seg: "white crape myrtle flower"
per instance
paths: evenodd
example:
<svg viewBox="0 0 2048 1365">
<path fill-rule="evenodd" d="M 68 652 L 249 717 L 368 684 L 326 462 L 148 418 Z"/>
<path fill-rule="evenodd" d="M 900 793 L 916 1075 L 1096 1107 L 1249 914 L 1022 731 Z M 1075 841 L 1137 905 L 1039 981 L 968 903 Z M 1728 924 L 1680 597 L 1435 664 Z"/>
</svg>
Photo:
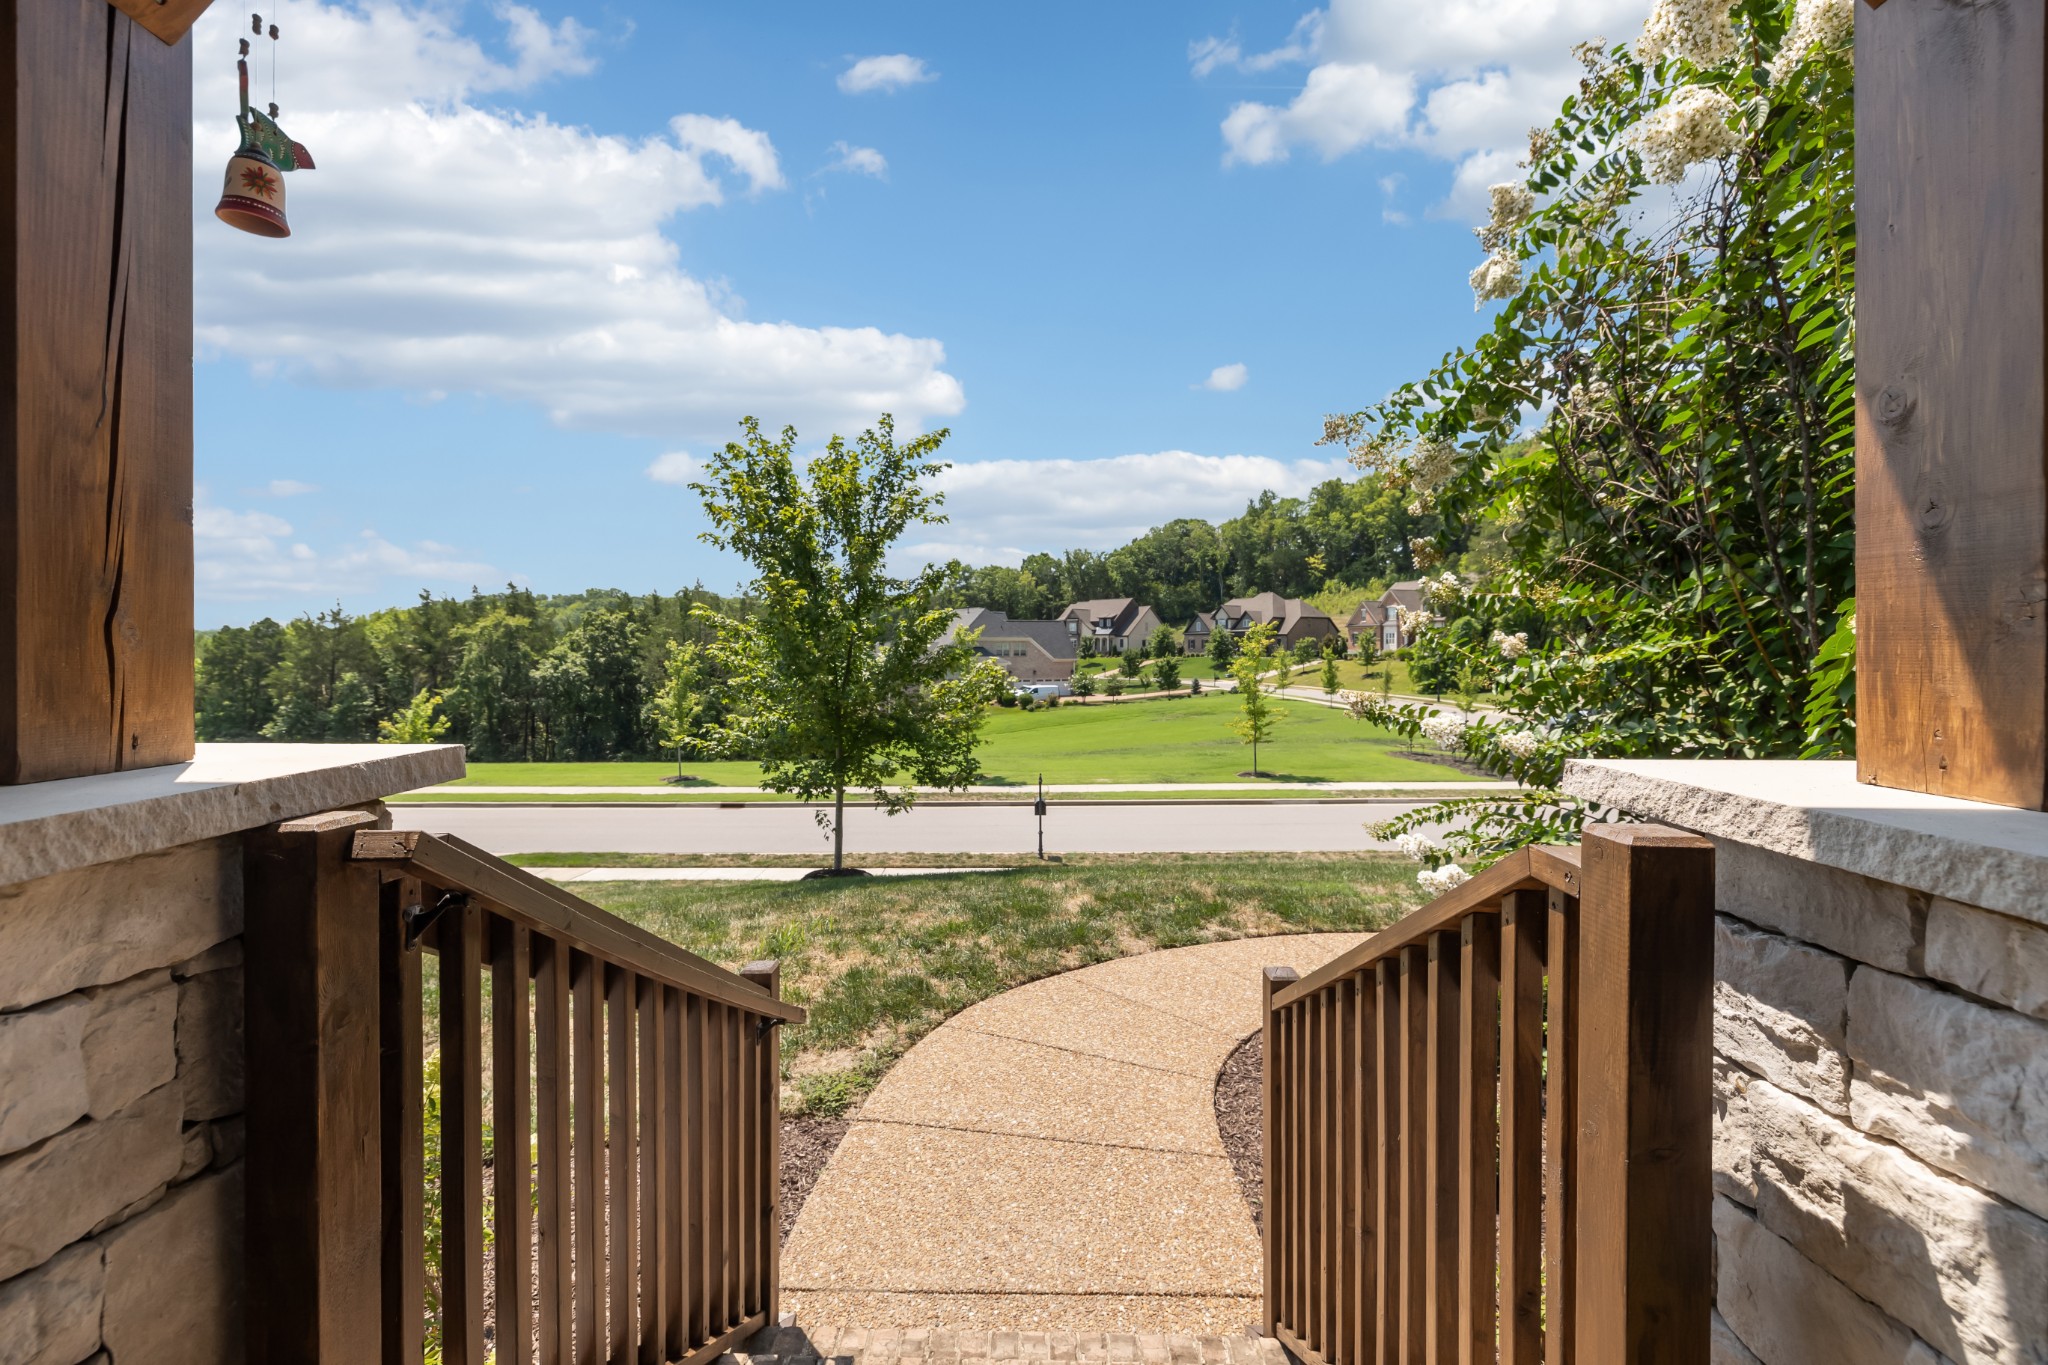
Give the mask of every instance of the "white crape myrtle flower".
<svg viewBox="0 0 2048 1365">
<path fill-rule="evenodd" d="M 1647 177 L 1656 183 L 1677 184 L 1691 165 L 1732 154 L 1742 146 L 1743 134 L 1730 124 L 1740 111 L 1734 101 L 1724 92 L 1709 86 L 1687 86 L 1636 127 L 1632 136 L 1643 159 Z"/>
<path fill-rule="evenodd" d="M 1853 44 L 1854 22 L 1854 0 L 1797 0 L 1792 24 L 1779 50 L 1767 66 L 1773 82 L 1783 80 L 1813 51 L 1832 51 L 1850 48 Z"/>
<path fill-rule="evenodd" d="M 1437 712 L 1425 719 L 1420 727 L 1425 737 L 1446 750 L 1457 748 L 1468 725 L 1461 717 L 1444 712 Z"/>
<path fill-rule="evenodd" d="M 1501 748 L 1517 759 L 1527 759 L 1536 753 L 1540 745 L 1540 737 L 1530 731 L 1525 730 L 1502 733 L 1496 736 L 1496 741 Z"/>
<path fill-rule="evenodd" d="M 1468 281 L 1475 294 L 1475 312 L 1487 302 L 1511 298 L 1519 291 L 1522 280 L 1521 264 L 1511 251 L 1501 249 L 1495 251 L 1479 266 L 1470 273 Z"/>
<path fill-rule="evenodd" d="M 1490 212 L 1487 224 L 1474 230 L 1482 245 L 1490 252 L 1500 252 L 1506 248 L 1515 229 L 1527 220 L 1534 211 L 1536 203 L 1535 195 L 1524 183 L 1505 182 L 1490 186 Z"/>
<path fill-rule="evenodd" d="M 1528 652 L 1529 645 L 1526 631 L 1509 634 L 1495 631 L 1491 642 L 1505 659 L 1512 660 L 1518 659 Z"/>
<path fill-rule="evenodd" d="M 1416 861 L 1423 861 L 1429 853 L 1436 849 L 1436 843 L 1427 836 L 1419 833 L 1411 832 L 1398 836 L 1395 841 L 1396 849 L 1404 855 Z"/>
<path fill-rule="evenodd" d="M 1453 862 L 1437 869 L 1425 869 L 1417 873 L 1417 883 L 1434 895 L 1441 895 L 1469 881 L 1471 875 Z"/>
<path fill-rule="evenodd" d="M 1564 406 L 1569 415 L 1583 419 L 1600 418 L 1613 403 L 1613 391 L 1610 385 L 1601 380 L 1593 380 L 1582 384 L 1573 384 L 1568 391 Z"/>
<path fill-rule="evenodd" d="M 1637 55 L 1648 63 L 1666 55 L 1687 60 L 1700 67 L 1717 66 L 1738 54 L 1739 42 L 1731 16 L 1733 0 L 1659 0 L 1636 45 Z"/>
</svg>

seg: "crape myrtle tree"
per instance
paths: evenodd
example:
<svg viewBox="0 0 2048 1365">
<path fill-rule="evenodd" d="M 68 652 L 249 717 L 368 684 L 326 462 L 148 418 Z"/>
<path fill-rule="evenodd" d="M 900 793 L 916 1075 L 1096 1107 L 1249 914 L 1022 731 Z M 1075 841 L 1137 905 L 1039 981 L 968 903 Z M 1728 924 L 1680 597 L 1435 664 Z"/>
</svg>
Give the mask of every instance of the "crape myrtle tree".
<svg viewBox="0 0 2048 1365">
<path fill-rule="evenodd" d="M 982 776 L 975 749 L 986 709 L 1007 686 L 1007 675 L 992 659 L 977 660 L 970 640 L 943 641 L 951 623 L 949 567 L 928 565 L 907 579 L 890 574 L 886 557 L 908 528 L 943 523 L 942 498 L 928 483 L 947 465 L 932 458 L 948 434 L 944 429 L 899 445 L 887 414 L 850 445 L 837 435 L 799 471 L 794 428 L 770 440 L 752 417 L 743 421 L 744 437 L 711 457 L 703 481 L 694 484 L 712 527 L 701 538 L 753 565 L 755 609 L 745 617 L 702 612 L 714 633 L 705 650 L 726 675 L 728 715 L 708 735 L 719 752 L 760 762 L 766 787 L 833 804 L 817 818 L 831 829 L 834 875 L 844 874 L 845 797 L 849 789 L 865 789 L 891 815 L 911 808 L 918 786 L 958 790 Z"/>
<path fill-rule="evenodd" d="M 1483 766 L 1535 788 L 1510 800 L 1463 802 L 1416 811 L 1411 826 L 1467 817 L 1451 848 L 1426 853 L 1433 872 L 1457 857 L 1475 869 L 1536 838 L 1573 837 L 1591 810 L 1551 790 L 1568 755 L 1743 757 L 1846 754 L 1853 747 L 1853 60 L 1853 0 L 1660 0 L 1638 42 L 1580 49 L 1587 74 L 1550 126 L 1532 131 L 1525 179 L 1497 186 L 1472 285 L 1480 302 L 1503 301 L 1487 333 L 1375 407 L 1327 420 L 1325 439 L 1350 446 L 1356 463 L 1405 485 L 1413 508 L 1436 512 L 1449 528 L 1491 517 L 1507 528 L 1506 565 L 1482 589 L 1534 614 L 1473 633 L 1457 647 L 1485 659 L 1506 717 L 1465 727 L 1454 747 Z M 1360 714 L 1416 734 L 1421 714 L 1365 701 Z M 1510 615 L 1478 602 L 1478 619 Z"/>
</svg>

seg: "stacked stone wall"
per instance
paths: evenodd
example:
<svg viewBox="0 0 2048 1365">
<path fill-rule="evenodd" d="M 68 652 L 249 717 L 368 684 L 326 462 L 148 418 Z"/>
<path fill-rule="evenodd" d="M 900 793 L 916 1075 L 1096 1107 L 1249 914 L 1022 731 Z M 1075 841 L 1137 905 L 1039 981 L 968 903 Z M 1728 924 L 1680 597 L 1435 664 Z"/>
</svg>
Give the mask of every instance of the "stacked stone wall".
<svg viewBox="0 0 2048 1365">
<path fill-rule="evenodd" d="M 1717 841 L 1715 1228 L 1718 1251 L 1714 1365 L 2048 1365 L 2048 927 L 1732 842 Z"/>
<path fill-rule="evenodd" d="M 241 845 L 233 836 L 0 888 L 0 1365 L 213 1365 L 241 1360 L 243 1086 Z"/>
</svg>

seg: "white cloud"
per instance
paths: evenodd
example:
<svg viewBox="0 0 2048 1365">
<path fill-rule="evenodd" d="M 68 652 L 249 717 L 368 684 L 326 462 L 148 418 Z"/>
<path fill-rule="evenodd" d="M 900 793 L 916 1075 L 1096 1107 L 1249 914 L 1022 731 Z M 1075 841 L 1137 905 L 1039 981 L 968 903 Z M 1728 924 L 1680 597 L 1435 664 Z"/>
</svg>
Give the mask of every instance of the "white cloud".
<svg viewBox="0 0 2048 1365">
<path fill-rule="evenodd" d="M 887 179 L 888 164 L 883 154 L 873 148 L 854 145 L 844 141 L 833 143 L 835 158 L 822 169 L 827 172 L 843 172 L 866 175 L 879 179 Z"/>
<path fill-rule="evenodd" d="M 196 88 L 196 330 L 199 347 L 324 386 L 398 388 L 430 397 L 470 392 L 538 405 L 560 424 L 675 440 L 728 436 L 743 413 L 805 428 L 856 428 L 891 410 L 909 430 L 965 404 L 939 342 L 865 327 L 750 320 L 725 286 L 690 275 L 662 228 L 677 215 L 780 189 L 786 180 L 770 137 L 729 117 L 683 112 L 652 137 L 614 135 L 486 105 L 484 97 L 590 71 L 586 31 L 568 20 L 551 27 L 517 5 L 498 10 L 512 58 L 498 62 L 453 24 L 455 9 L 419 0 L 306 1 L 295 7 L 288 44 L 308 58 L 284 71 L 282 124 L 314 153 L 319 168 L 288 177 L 293 238 L 273 243 L 237 234 L 211 217 L 220 168 L 235 141 L 233 68 L 203 63 Z M 199 51 L 232 50 L 236 15 L 216 5 L 195 30 Z"/>
<path fill-rule="evenodd" d="M 838 88 L 844 93 L 855 94 L 877 92 L 892 93 L 903 88 L 937 79 L 937 73 L 928 69 L 923 59 L 900 53 L 865 57 L 855 60 L 837 79 Z"/>
<path fill-rule="evenodd" d="M 1249 70 L 1303 60 L 1313 63 L 1299 92 L 1284 105 L 1247 101 L 1233 107 L 1221 124 L 1227 164 L 1260 164 L 1287 159 L 1296 148 L 1311 149 L 1327 161 L 1367 147 L 1418 149 L 1457 164 L 1454 189 L 1436 212 L 1465 218 L 1484 217 L 1485 183 L 1511 175 L 1531 126 L 1548 123 L 1582 74 L 1570 48 L 1589 37 L 1630 38 L 1640 29 L 1652 0 L 1535 0 L 1513 5 L 1491 0 L 1443 0 L 1430 6 L 1407 0 L 1331 0 L 1329 7 L 1307 14 L 1279 48 L 1245 57 L 1234 37 L 1194 45 L 1190 53 L 1198 77 L 1225 63 Z"/>
<path fill-rule="evenodd" d="M 212 503 L 201 488 L 195 500 L 193 521 L 197 597 L 215 602 L 259 600 L 271 597 L 365 593 L 390 585 L 412 588 L 498 581 L 502 576 L 488 564 L 465 559 L 456 548 L 430 540 L 400 546 L 370 529 L 323 551 L 296 537 L 292 523 L 265 511 L 235 511 Z"/>
<path fill-rule="evenodd" d="M 288 479 L 277 479 L 269 482 L 263 491 L 269 496 L 276 498 L 285 498 L 305 495 L 320 492 L 320 487 L 314 484 Z"/>
<path fill-rule="evenodd" d="M 1200 386 L 1209 391 L 1230 392 L 1242 389 L 1248 380 L 1248 367 L 1241 363 L 1233 363 L 1214 368 Z"/>
<path fill-rule="evenodd" d="M 1302 496 L 1322 481 L 1354 478 L 1357 472 L 1343 459 L 1290 461 L 1241 454 L 1220 456 L 1170 451 L 1095 459 L 995 460 L 956 464 L 939 476 L 948 521 L 924 541 L 904 547 L 897 559 L 908 563 L 958 558 L 975 563 L 1019 563 L 1026 554 L 1078 548 L 1109 549 L 1170 520 L 1189 516 L 1218 520 L 1241 514 L 1246 504 L 1268 488 L 1284 496 Z"/>
<path fill-rule="evenodd" d="M 703 471 L 704 464 L 688 453 L 681 450 L 659 455 L 645 470 L 648 477 L 656 482 L 677 485 L 685 485 L 697 479 Z"/>
</svg>

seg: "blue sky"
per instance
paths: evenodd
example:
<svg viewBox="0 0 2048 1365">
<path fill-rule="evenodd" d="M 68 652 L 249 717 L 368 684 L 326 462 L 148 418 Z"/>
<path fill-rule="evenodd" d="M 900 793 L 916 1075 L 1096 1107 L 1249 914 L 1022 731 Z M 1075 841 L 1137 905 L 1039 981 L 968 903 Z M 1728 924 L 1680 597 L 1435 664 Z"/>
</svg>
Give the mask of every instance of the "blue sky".
<svg viewBox="0 0 2048 1365">
<path fill-rule="evenodd" d="M 750 413 L 816 441 L 892 409 L 901 428 L 951 427 L 950 524 L 908 552 L 994 562 L 1075 545 L 1109 546 L 1174 515 L 1230 516 L 1264 486 L 1294 493 L 1342 469 L 1315 441 L 1323 413 L 1366 404 L 1478 329 L 1464 275 L 1480 257 L 1469 230 L 1489 182 L 1510 177 L 1526 133 L 1574 82 L 1573 41 L 1633 33 L 1648 0 L 1447 0 L 1434 6 L 1339 0 L 1329 8 L 1135 0 L 1093 5 L 552 3 L 272 0 L 281 121 L 320 164 L 290 179 L 292 239 L 266 242 L 230 231 L 209 213 L 233 136 L 233 54 L 244 11 L 219 4 L 196 31 L 197 520 L 202 627 L 345 604 L 356 611 L 513 580 L 544 591 L 732 586 L 745 569 L 702 545 L 690 471 Z M 270 51 L 254 64 L 258 102 L 269 99 Z"/>
</svg>

